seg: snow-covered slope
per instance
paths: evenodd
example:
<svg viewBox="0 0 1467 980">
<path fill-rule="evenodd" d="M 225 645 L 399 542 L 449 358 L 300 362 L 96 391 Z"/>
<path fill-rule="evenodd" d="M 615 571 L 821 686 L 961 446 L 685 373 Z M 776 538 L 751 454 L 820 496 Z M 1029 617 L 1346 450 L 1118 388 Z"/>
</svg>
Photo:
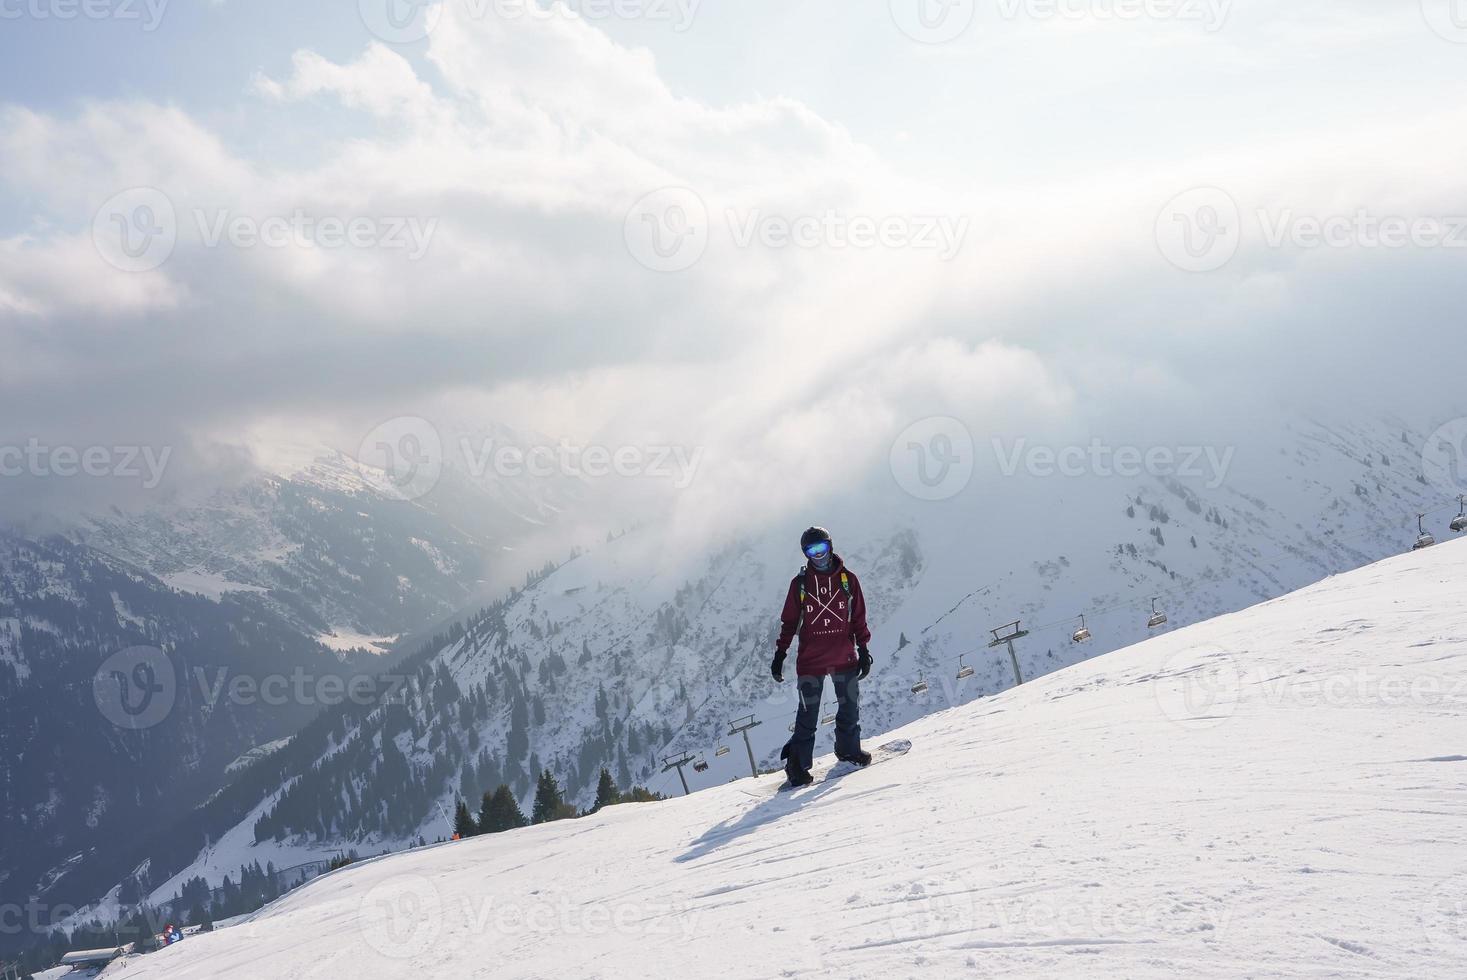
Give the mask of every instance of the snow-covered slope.
<svg viewBox="0 0 1467 980">
<path fill-rule="evenodd" d="M 813 504 L 792 527 L 772 527 L 735 542 L 668 540 L 653 526 L 607 541 L 540 577 L 427 660 L 401 709 L 344 719 L 342 741 L 360 761 L 318 772 L 308 755 L 286 777 L 296 794 L 266 831 L 255 825 L 280 800 L 283 787 L 240 814 L 241 823 L 152 893 L 160 903 L 196 874 L 217 886 L 225 872 L 252 861 L 283 866 L 352 849 L 373 854 L 446 835 L 456 795 L 473 802 L 503 781 L 528 805 L 538 768 L 550 768 L 577 803 L 589 804 L 599 768 L 606 765 L 621 786 L 643 781 L 666 793 L 678 788 L 677 775 L 662 773 L 662 757 L 687 750 L 710 764 L 706 772 L 685 771 L 695 789 L 717 785 L 749 772 L 742 743 L 727 738 L 728 721 L 753 712 L 763 723 L 751 733 L 759 765 L 772 766 L 793 712 L 792 687 L 772 684 L 767 668 L 782 591 L 799 562 L 790 541 L 810 517 L 829 514 L 839 549 L 861 574 L 870 603 L 877 668 L 863 688 L 864 717 L 874 729 L 888 730 L 935 711 L 1003 691 L 1014 682 L 1006 655 L 987 649 L 988 629 L 1020 617 L 1031 634 L 1017 645 L 1022 673 L 1028 680 L 1146 637 L 1151 596 L 1158 595 L 1173 628 L 1238 609 L 1402 549 L 1415 537 L 1415 512 L 1432 510 L 1438 532 L 1445 535 L 1442 493 L 1422 457 L 1423 436 L 1395 422 L 1325 426 L 1295 421 L 1236 455 L 1222 479 L 1014 474 L 985 482 L 977 495 L 934 504 L 906 497 L 891 483 L 849 494 L 856 503 Z M 404 799 L 411 812 L 389 819 L 384 808 L 351 802 L 363 795 Z M 408 764 L 388 766 L 391 790 L 378 778 L 384 739 L 390 737 Z M 1084 645 L 1069 642 L 1082 610 L 1095 638 Z M 958 680 L 959 657 L 975 674 Z"/>
<path fill-rule="evenodd" d="M 777 776 L 737 782 L 669 802 L 615 807 L 594 816 L 387 857 L 320 878 L 264 910 L 254 920 L 133 961 L 110 976 L 129 978 L 488 976 L 831 976 L 1234 977 L 1238 976 L 1447 977 L 1467 974 L 1467 851 L 1460 841 L 1467 805 L 1467 623 L 1467 544 L 1454 543 L 1384 561 L 1268 603 L 1164 635 L 868 739 L 910 738 L 910 755 L 793 793 L 768 793 Z"/>
</svg>

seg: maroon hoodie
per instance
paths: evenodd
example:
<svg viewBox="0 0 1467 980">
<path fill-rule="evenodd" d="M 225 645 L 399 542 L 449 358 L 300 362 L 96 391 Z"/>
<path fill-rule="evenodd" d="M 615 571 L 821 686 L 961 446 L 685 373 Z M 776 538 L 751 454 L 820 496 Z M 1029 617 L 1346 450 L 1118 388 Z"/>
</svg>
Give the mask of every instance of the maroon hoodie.
<svg viewBox="0 0 1467 980">
<path fill-rule="evenodd" d="M 781 615 L 782 626 L 776 649 L 780 654 L 787 651 L 798 630 L 799 640 L 795 671 L 801 676 L 821 676 L 855 669 L 858 662 L 855 646 L 870 643 L 866 605 L 857 576 L 846 568 L 838 555 L 833 555 L 829 572 L 819 572 L 811 566 L 791 581 Z M 804 604 L 801 608 L 800 595 L 802 581 L 804 588 Z"/>
</svg>

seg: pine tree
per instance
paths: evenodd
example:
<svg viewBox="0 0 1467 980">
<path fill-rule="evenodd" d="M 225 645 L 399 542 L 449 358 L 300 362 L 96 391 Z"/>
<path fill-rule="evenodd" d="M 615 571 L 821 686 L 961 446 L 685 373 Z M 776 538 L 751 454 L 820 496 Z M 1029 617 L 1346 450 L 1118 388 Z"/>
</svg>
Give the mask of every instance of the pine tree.
<svg viewBox="0 0 1467 980">
<path fill-rule="evenodd" d="M 479 824 L 481 833 L 495 833 L 518 828 L 525 826 L 527 822 L 515 799 L 513 792 L 507 784 L 501 784 L 493 793 L 485 792 L 481 808 Z"/>
<path fill-rule="evenodd" d="M 603 767 L 600 772 L 595 802 L 593 810 L 620 802 L 620 794 L 608 769 Z"/>
<path fill-rule="evenodd" d="M 508 758 L 516 761 L 524 758 L 529 748 L 528 726 L 529 722 L 528 710 L 523 698 L 516 697 L 511 706 L 511 722 L 507 740 Z"/>
<path fill-rule="evenodd" d="M 466 804 L 463 800 L 459 799 L 455 807 L 454 830 L 459 837 L 466 838 L 479 834 L 479 828 L 470 814 Z"/>
<path fill-rule="evenodd" d="M 619 747 L 617 755 L 618 770 L 617 771 L 617 781 L 618 785 L 627 785 L 631 783 L 632 779 L 626 751 L 623 747 Z"/>
<path fill-rule="evenodd" d="M 548 768 L 542 770 L 538 781 L 531 819 L 532 824 L 540 824 L 558 819 L 563 806 L 560 786 Z"/>
</svg>

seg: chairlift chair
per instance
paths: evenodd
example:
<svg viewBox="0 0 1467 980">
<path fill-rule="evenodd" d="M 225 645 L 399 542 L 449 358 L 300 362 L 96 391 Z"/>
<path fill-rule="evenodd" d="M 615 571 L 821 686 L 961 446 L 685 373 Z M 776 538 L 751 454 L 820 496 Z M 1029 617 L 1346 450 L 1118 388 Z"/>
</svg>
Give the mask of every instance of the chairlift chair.
<svg viewBox="0 0 1467 980">
<path fill-rule="evenodd" d="M 956 676 L 959 681 L 967 678 L 973 676 L 974 672 L 974 668 L 964 663 L 964 655 L 960 655 L 959 660 L 959 669 Z"/>
<path fill-rule="evenodd" d="M 716 749 L 715 756 L 720 757 L 727 755 L 730 751 L 729 745 L 721 745 Z"/>
<path fill-rule="evenodd" d="M 707 771 L 709 767 L 709 763 L 701 755 L 693 764 L 694 771 L 700 773 Z"/>
<path fill-rule="evenodd" d="M 1419 535 L 1412 547 L 1412 551 L 1423 549 L 1432 546 L 1436 543 L 1434 538 L 1430 533 L 1425 531 L 1423 522 L 1424 518 L 1424 514 L 1418 514 L 1418 525 Z"/>
<path fill-rule="evenodd" d="M 1156 607 L 1156 597 L 1152 597 L 1152 613 L 1147 622 L 1147 629 L 1153 629 L 1166 624 L 1168 621 L 1167 615 Z"/>
<path fill-rule="evenodd" d="M 1083 614 L 1080 615 L 1080 626 L 1072 635 L 1072 642 L 1076 643 L 1080 643 L 1091 639 L 1092 635 L 1085 623 L 1085 618 Z"/>
<path fill-rule="evenodd" d="M 919 681 L 911 687 L 911 692 L 915 695 L 920 695 L 926 693 L 928 690 L 928 685 L 925 680 L 925 677 L 919 675 Z"/>
<path fill-rule="evenodd" d="M 823 726 L 827 726 L 833 724 L 836 720 L 836 714 L 834 713 L 823 715 L 819 723 Z"/>
<path fill-rule="evenodd" d="M 1467 495 L 1459 496 L 1459 504 L 1460 512 L 1452 521 L 1449 528 L 1454 532 L 1459 533 L 1467 529 Z"/>
</svg>

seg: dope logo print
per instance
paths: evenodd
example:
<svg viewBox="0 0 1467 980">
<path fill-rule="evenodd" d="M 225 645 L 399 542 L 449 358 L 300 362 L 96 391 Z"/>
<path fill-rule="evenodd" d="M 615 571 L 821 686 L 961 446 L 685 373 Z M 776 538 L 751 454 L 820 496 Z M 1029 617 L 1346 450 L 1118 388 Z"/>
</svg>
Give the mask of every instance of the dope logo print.
<svg viewBox="0 0 1467 980">
<path fill-rule="evenodd" d="M 812 634 L 837 633 L 844 633 L 848 627 L 849 617 L 847 598 L 843 590 L 833 585 L 833 579 L 828 578 L 821 581 L 817 576 L 814 593 L 807 597 L 805 616 Z"/>
</svg>

